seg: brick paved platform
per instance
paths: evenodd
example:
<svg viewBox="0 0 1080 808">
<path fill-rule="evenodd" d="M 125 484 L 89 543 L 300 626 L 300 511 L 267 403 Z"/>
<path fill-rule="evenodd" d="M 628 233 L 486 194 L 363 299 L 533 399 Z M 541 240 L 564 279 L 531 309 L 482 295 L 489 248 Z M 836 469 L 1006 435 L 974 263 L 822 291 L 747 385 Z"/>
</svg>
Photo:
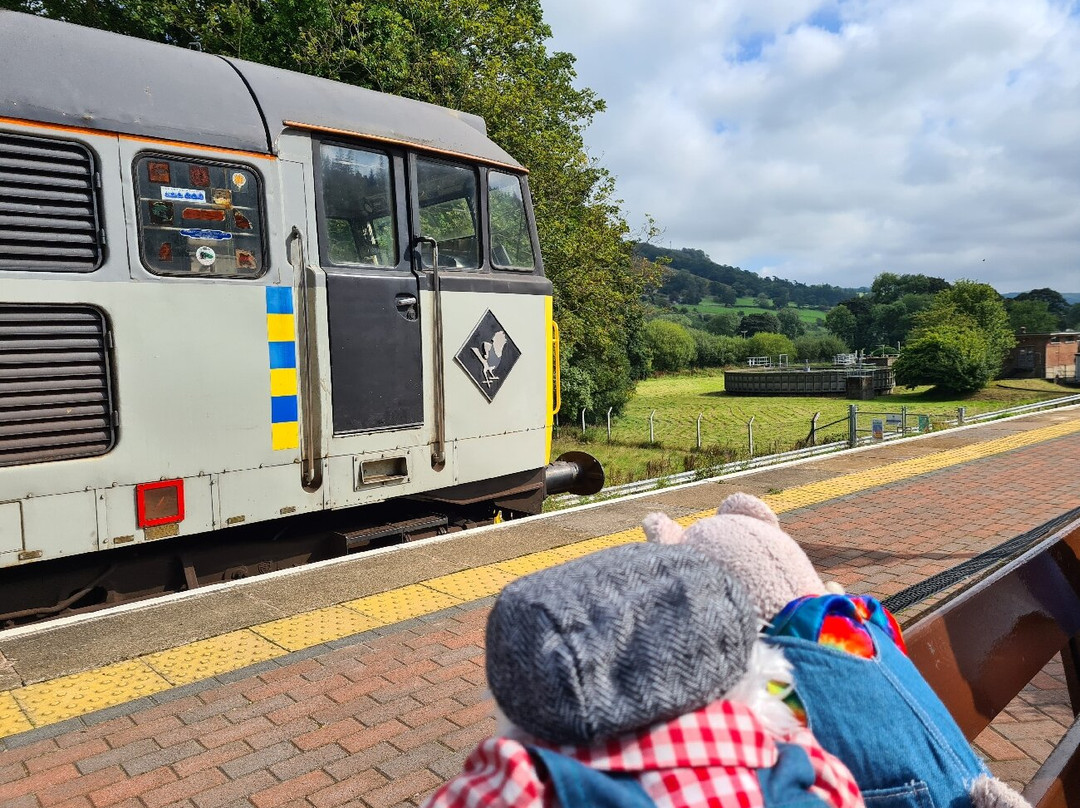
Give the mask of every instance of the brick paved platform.
<svg viewBox="0 0 1080 808">
<path fill-rule="evenodd" d="M 334 638 L 288 654 L 289 635 L 260 630 L 282 643 L 271 658 L 206 679 L 189 670 L 184 684 L 4 738 L 0 743 L 0 807 L 131 808 L 246 806 L 412 806 L 459 768 L 466 753 L 494 727 L 483 674 L 483 628 L 491 597 L 467 598 L 469 590 L 440 584 L 453 605 L 422 616 Z M 738 489 L 766 496 L 824 574 L 854 591 L 887 596 L 1080 505 L 1080 492 L 1062 472 L 1080 460 L 1080 411 L 1063 411 L 779 468 L 671 491 L 490 532 L 479 545 L 471 538 L 411 549 L 395 557 L 398 579 L 387 573 L 389 561 L 361 561 L 348 569 L 357 580 L 381 579 L 383 588 L 452 579 L 455 586 L 486 565 L 500 573 L 481 576 L 493 592 L 517 571 L 514 559 L 594 542 L 629 540 L 645 511 L 661 509 L 689 518 Z M 1072 720 L 1060 663 L 1046 668 L 978 740 L 995 773 L 1018 785 L 1027 781 Z M 78 624 L 72 630 L 6 639 L 0 634 L 0 647 L 11 661 L 11 704 L 27 709 L 24 697 L 51 670 L 81 670 L 75 651 L 75 636 L 93 633 Z M 202 605 L 207 620 L 235 633 L 260 621 L 258 610 L 245 622 L 220 623 L 223 609 L 243 610 L 243 592 L 228 589 L 229 597 Z M 123 659 L 140 658 L 124 621 L 95 629 L 95 646 L 111 636 L 126 648 Z M 159 633 L 186 639 L 193 627 L 163 624 L 171 615 L 193 620 L 190 606 L 186 611 L 147 610 Z M 360 591 L 327 595 L 335 605 L 380 589 L 364 582 Z M 902 622 L 922 609 L 918 604 L 900 615 Z M 288 578 L 294 588 L 319 589 Z"/>
</svg>

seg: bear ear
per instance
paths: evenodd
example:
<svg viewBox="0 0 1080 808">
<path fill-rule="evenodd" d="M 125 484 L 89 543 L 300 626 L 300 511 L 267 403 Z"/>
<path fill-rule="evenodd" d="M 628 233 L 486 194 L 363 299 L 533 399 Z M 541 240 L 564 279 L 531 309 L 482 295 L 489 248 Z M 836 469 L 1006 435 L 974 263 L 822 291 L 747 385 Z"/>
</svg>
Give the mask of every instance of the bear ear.
<svg viewBox="0 0 1080 808">
<path fill-rule="evenodd" d="M 682 543 L 684 532 L 683 528 L 663 513 L 650 513 L 643 521 L 643 528 L 648 542 L 669 545 Z"/>
<path fill-rule="evenodd" d="M 779 520 L 773 511 L 764 501 L 750 494 L 740 492 L 728 496 L 719 507 L 717 513 L 719 515 L 742 515 L 752 517 L 779 528 Z"/>
</svg>

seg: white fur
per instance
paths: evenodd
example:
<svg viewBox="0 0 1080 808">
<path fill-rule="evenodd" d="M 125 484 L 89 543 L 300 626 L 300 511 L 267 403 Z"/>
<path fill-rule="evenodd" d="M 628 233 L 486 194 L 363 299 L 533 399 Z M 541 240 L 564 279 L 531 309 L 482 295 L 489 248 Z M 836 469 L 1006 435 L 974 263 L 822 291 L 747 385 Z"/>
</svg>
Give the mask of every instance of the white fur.
<svg viewBox="0 0 1080 808">
<path fill-rule="evenodd" d="M 797 719 L 783 699 L 793 686 L 792 666 L 784 656 L 781 650 L 758 639 L 752 646 L 747 669 L 743 676 L 723 697 L 727 700 L 745 705 L 753 711 L 768 732 L 778 736 L 799 727 Z M 782 694 L 771 693 L 769 689 L 770 681 L 786 687 Z"/>
<path fill-rule="evenodd" d="M 1000 780 L 996 778 L 983 775 L 976 779 L 972 785 L 969 793 L 972 801 L 973 808 L 1032 808 L 1026 799 L 1020 794 Z"/>
</svg>

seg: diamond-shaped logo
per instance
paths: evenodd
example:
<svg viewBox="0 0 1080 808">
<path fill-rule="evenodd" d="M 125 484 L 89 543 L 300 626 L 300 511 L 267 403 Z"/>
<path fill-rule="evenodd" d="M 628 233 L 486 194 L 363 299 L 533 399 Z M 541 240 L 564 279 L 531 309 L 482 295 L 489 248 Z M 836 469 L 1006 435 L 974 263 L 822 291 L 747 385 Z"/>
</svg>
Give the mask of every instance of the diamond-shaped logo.
<svg viewBox="0 0 1080 808">
<path fill-rule="evenodd" d="M 488 401 L 492 401 L 520 356 L 521 352 L 494 315 L 488 310 L 454 358 Z"/>
</svg>

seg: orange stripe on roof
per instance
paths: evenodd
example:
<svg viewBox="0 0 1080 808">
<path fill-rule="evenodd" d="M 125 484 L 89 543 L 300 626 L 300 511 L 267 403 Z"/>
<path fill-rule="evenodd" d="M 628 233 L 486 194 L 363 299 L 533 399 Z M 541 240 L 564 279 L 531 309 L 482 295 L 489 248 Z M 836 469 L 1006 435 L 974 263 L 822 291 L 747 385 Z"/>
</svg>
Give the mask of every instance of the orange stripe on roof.
<svg viewBox="0 0 1080 808">
<path fill-rule="evenodd" d="M 115 136 L 121 139 L 132 141 L 176 148 L 187 148 L 267 160 L 277 160 L 276 155 L 207 145 L 125 134 L 108 130 L 94 129 L 58 124 L 45 123 L 29 120 L 0 117 L 0 124 L 10 124 L 70 133 L 97 136 Z"/>
</svg>

